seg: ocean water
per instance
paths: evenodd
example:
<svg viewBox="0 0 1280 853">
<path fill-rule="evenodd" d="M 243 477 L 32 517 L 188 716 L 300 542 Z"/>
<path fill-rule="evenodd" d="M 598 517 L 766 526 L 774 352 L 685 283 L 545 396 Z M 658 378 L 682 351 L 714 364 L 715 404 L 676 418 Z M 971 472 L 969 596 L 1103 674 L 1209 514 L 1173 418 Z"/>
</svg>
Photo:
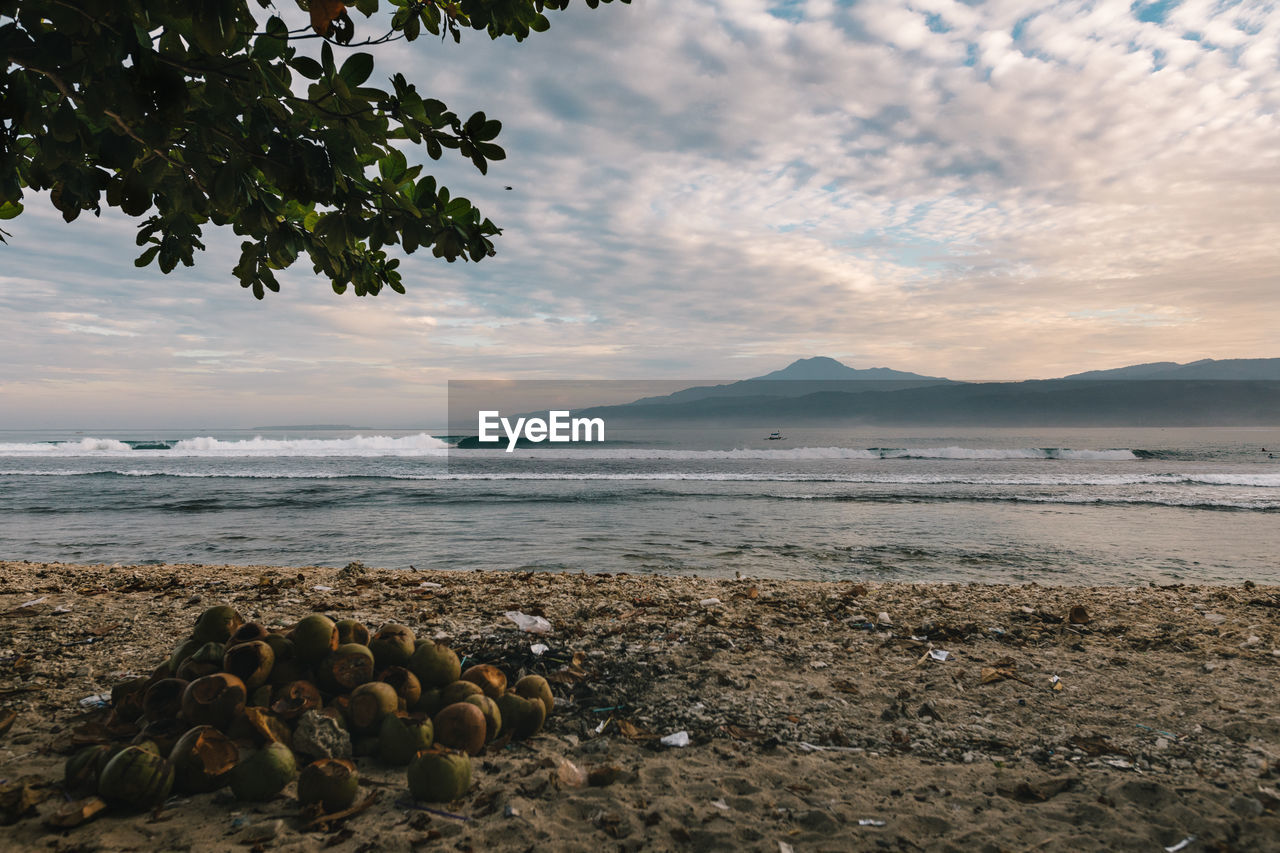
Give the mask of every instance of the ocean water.
<svg viewBox="0 0 1280 853">
<path fill-rule="evenodd" d="M 341 566 L 352 560 L 392 568 L 522 569 L 791 578 L 1054 583 L 1280 583 L 1280 457 L 1280 429 L 978 430 L 817 429 L 788 431 L 784 441 L 766 441 L 767 430 L 613 431 L 601 447 L 504 451 L 453 449 L 441 430 L 338 432 L 186 431 L 0 432 L 0 558 L 115 563 L 180 562 Z"/>
</svg>

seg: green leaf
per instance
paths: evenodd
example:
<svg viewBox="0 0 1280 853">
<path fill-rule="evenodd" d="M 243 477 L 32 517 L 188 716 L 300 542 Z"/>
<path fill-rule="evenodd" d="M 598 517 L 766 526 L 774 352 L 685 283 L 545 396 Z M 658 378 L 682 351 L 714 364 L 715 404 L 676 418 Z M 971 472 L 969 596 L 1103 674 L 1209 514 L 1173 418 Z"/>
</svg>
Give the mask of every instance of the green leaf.
<svg viewBox="0 0 1280 853">
<path fill-rule="evenodd" d="M 0 220 L 7 220 L 15 218 L 22 213 L 24 208 L 22 204 L 17 202 L 6 202 L 0 205 Z"/>
<path fill-rule="evenodd" d="M 349 87 L 357 87 L 370 77 L 374 67 L 374 57 L 368 53 L 356 53 L 347 58 L 344 62 L 339 72 L 339 76 L 346 82 Z"/>
<path fill-rule="evenodd" d="M 297 56 L 288 64 L 295 70 L 304 77 L 308 79 L 316 80 L 320 78 L 324 75 L 324 69 L 315 59 L 304 56 Z"/>
</svg>

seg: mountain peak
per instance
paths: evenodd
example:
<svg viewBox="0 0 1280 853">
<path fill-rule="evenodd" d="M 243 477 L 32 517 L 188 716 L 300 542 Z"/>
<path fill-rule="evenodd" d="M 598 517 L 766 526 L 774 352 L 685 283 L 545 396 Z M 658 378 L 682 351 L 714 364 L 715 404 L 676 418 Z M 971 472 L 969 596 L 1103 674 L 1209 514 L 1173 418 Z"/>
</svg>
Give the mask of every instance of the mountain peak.
<svg viewBox="0 0 1280 853">
<path fill-rule="evenodd" d="M 880 367 L 862 369 L 852 368 L 833 358 L 821 356 L 798 359 L 782 369 L 745 381 L 766 380 L 791 380 L 814 381 L 847 380 L 920 380 L 937 381 L 937 377 L 932 377 Z"/>
</svg>

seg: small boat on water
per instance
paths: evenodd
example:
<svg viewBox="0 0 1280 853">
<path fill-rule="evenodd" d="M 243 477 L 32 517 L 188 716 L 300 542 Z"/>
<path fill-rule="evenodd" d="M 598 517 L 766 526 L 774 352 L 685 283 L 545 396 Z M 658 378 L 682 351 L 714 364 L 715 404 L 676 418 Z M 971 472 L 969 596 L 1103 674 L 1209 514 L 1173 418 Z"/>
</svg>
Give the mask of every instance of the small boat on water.
<svg viewBox="0 0 1280 853">
<path fill-rule="evenodd" d="M 780 432 L 774 431 L 765 439 L 770 441 L 785 440 L 785 436 L 782 436 Z"/>
</svg>

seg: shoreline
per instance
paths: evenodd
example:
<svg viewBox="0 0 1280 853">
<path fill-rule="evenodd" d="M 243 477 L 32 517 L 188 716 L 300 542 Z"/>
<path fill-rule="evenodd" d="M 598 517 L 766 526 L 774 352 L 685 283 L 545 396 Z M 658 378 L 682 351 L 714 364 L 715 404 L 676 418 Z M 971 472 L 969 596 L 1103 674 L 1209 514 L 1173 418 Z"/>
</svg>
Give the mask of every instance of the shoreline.
<svg viewBox="0 0 1280 853">
<path fill-rule="evenodd" d="M 357 760 L 380 802 L 327 833 L 301 830 L 292 793 L 261 805 L 237 804 L 226 791 L 171 801 L 161 817 L 108 815 L 78 829 L 53 831 L 31 816 L 5 829 L 15 849 L 227 849 L 251 824 L 281 822 L 264 849 L 414 849 L 420 846 L 506 850 L 705 850 L 992 849 L 1158 849 L 1197 836 L 1185 849 L 1259 849 L 1280 844 L 1280 586 L 1078 587 L 729 579 L 650 575 L 162 565 L 112 567 L 0 561 L 0 704 L 18 715 L 0 742 L 0 779 L 28 774 L 60 782 L 67 735 L 87 717 L 79 701 L 164 660 L 205 606 L 230 603 L 248 619 L 282 627 L 311 612 L 408 625 L 421 637 L 440 636 L 473 662 L 551 675 L 558 707 L 539 736 L 478 757 L 470 793 L 440 816 L 408 802 L 403 770 Z M 505 611 L 543 615 L 553 627 L 546 637 L 521 633 Z M 580 786 L 566 762 L 611 783 Z M 687 731 L 689 747 L 662 747 L 657 737 Z M 62 799 L 60 794 L 36 808 L 43 817 Z"/>
</svg>

